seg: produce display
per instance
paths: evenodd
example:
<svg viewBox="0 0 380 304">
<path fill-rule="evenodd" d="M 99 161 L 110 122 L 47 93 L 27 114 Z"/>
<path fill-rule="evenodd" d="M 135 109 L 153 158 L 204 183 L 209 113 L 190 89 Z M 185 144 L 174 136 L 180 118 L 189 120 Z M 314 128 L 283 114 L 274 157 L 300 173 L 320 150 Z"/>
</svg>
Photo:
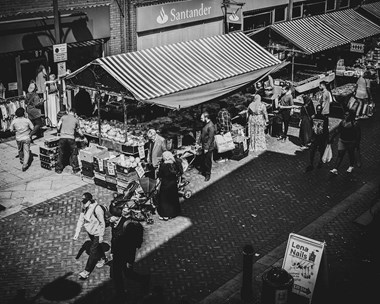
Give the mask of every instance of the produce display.
<svg viewBox="0 0 380 304">
<path fill-rule="evenodd" d="M 128 168 L 136 168 L 141 162 L 141 161 L 139 157 L 127 156 L 126 156 L 122 154 L 118 160 L 118 162 L 117 163 L 123 167 Z"/>
<path fill-rule="evenodd" d="M 349 83 L 342 86 L 335 88 L 331 90 L 332 94 L 336 96 L 346 96 L 351 94 L 355 91 L 356 87 L 356 84 L 352 83 Z"/>
</svg>

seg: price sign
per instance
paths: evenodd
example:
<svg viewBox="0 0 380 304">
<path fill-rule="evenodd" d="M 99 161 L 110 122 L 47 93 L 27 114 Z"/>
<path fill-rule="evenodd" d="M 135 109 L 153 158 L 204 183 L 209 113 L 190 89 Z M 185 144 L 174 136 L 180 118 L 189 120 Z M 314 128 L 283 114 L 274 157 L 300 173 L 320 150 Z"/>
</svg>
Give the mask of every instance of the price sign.
<svg viewBox="0 0 380 304">
<path fill-rule="evenodd" d="M 144 176 L 145 172 L 141 165 L 137 165 L 139 166 L 136 166 L 135 170 L 137 173 L 140 179 L 141 178 Z"/>
<path fill-rule="evenodd" d="M 140 159 L 144 159 L 145 157 L 145 150 L 144 145 L 140 145 L 139 147 L 138 145 L 138 149 L 139 157 Z"/>
<path fill-rule="evenodd" d="M 102 172 L 104 170 L 103 161 L 103 160 L 98 158 L 99 170 L 100 171 Z"/>
<path fill-rule="evenodd" d="M 54 62 L 68 61 L 67 60 L 67 44 L 65 43 L 61 44 L 59 44 L 53 45 L 53 56 Z"/>
<path fill-rule="evenodd" d="M 246 137 L 243 141 L 243 151 L 246 151 L 247 149 L 247 141 Z"/>
<path fill-rule="evenodd" d="M 177 148 L 183 147 L 182 146 L 182 140 L 183 136 L 182 135 L 178 135 L 177 138 Z"/>
<path fill-rule="evenodd" d="M 62 76 L 66 75 L 66 62 L 64 61 L 62 62 L 58 62 L 57 64 L 58 76 Z"/>
<path fill-rule="evenodd" d="M 114 163 L 110 162 L 107 162 L 107 167 L 109 176 L 110 175 L 115 175 L 115 168 Z"/>
</svg>

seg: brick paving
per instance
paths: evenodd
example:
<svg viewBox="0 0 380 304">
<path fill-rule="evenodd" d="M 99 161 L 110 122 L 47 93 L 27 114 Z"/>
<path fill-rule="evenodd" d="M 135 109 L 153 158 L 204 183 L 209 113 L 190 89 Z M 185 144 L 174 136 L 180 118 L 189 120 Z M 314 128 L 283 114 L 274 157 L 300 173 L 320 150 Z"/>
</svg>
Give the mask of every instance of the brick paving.
<svg viewBox="0 0 380 304">
<path fill-rule="evenodd" d="M 142 249 L 139 253 L 136 269 L 141 272 L 151 274 L 151 286 L 162 285 L 168 303 L 175 303 L 183 296 L 191 303 L 197 303 L 241 272 L 241 252 L 244 245 L 252 244 L 258 257 L 262 257 L 287 239 L 289 233 L 299 231 L 338 204 L 347 197 L 378 176 L 380 163 L 379 156 L 380 140 L 378 136 L 380 130 L 379 113 L 371 119 L 363 122 L 362 158 L 363 167 L 350 174 L 345 173 L 347 159 L 343 162 L 340 175 L 332 178 L 328 173 L 329 165 L 304 174 L 309 152 L 291 149 L 289 145 L 270 140 L 271 149 L 253 158 L 239 163 L 244 165 L 237 168 L 236 161 L 214 166 L 213 182 L 207 188 L 199 176 L 192 180 L 196 195 L 182 203 L 183 216 L 165 223 L 156 220 L 153 226 L 147 226 L 147 235 Z M 80 241 L 74 242 L 72 238 L 79 209 L 79 198 L 84 191 L 91 191 L 102 202 L 110 201 L 112 193 L 105 189 L 88 184 L 0 219 L 0 255 L 3 262 L 0 266 L 0 294 L 6 302 L 16 295 L 17 290 L 25 289 L 28 299 L 37 294 L 44 285 L 69 272 L 79 272 L 86 262 L 83 256 L 78 262 L 74 258 L 86 235 L 82 232 Z M 109 303 L 112 290 L 108 277 L 108 267 L 94 271 L 89 280 L 83 283 L 78 281 L 75 276 L 68 277 L 82 288 L 80 294 L 64 303 Z M 332 250 L 343 250 L 338 257 L 347 251 L 334 231 L 351 233 L 354 228 L 346 227 L 343 216 L 337 227 L 331 226 L 331 235 L 322 230 L 314 235 L 319 239 L 325 239 Z M 128 303 L 137 303 L 140 296 L 138 287 L 136 291 L 131 290 Z M 49 302 L 44 296 L 38 298 L 37 303 Z M 110 237 L 108 232 L 106 240 Z"/>
</svg>

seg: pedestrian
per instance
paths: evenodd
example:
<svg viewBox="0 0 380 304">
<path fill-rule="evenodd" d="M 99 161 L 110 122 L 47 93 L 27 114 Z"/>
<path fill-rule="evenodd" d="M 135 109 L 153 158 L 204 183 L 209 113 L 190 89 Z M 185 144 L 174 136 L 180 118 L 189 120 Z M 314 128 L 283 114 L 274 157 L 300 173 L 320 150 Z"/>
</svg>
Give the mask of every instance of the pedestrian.
<svg viewBox="0 0 380 304">
<path fill-rule="evenodd" d="M 211 176 L 212 160 L 213 151 L 215 146 L 215 131 L 216 133 L 215 127 L 209 116 L 209 112 L 203 112 L 201 115 L 201 120 L 204 124 L 201 133 L 200 142 L 202 149 L 202 157 L 201 172 L 205 177 L 205 182 L 209 181 Z"/>
<path fill-rule="evenodd" d="M 82 132 L 79 125 L 79 121 L 75 114 L 75 109 L 71 108 L 66 115 L 62 116 L 58 123 L 57 130 L 60 135 L 59 143 L 58 148 L 58 158 L 55 169 L 56 173 L 61 174 L 64 168 L 64 161 L 68 158 L 74 174 L 80 171 L 78 159 L 78 150 L 76 145 L 75 136 L 77 132 L 80 136 L 84 136 Z"/>
<path fill-rule="evenodd" d="M 124 284 L 125 285 L 123 276 L 139 281 L 142 283 L 147 283 L 143 276 L 134 271 L 133 267 L 135 260 L 137 248 L 141 248 L 143 241 L 144 229 L 142 225 L 131 217 L 128 202 L 127 202 L 124 208 L 110 208 L 111 217 L 110 220 L 112 232 L 111 246 L 112 262 L 111 272 L 110 275 L 113 281 L 113 282 L 117 296 L 122 300 L 125 296 Z"/>
<path fill-rule="evenodd" d="M 24 108 L 20 107 L 15 112 L 16 117 L 15 117 L 10 126 L 10 130 L 16 132 L 16 141 L 18 149 L 18 154 L 20 162 L 22 165 L 22 171 L 26 171 L 30 164 L 30 143 L 31 141 L 30 134 L 34 127 L 32 123 L 29 119 L 25 117 L 25 112 Z"/>
<path fill-rule="evenodd" d="M 163 152 L 167 150 L 167 146 L 166 141 L 163 137 L 157 134 L 156 130 L 152 129 L 150 129 L 147 133 L 149 147 L 148 148 L 148 155 L 147 159 L 148 163 L 148 168 L 152 171 L 148 175 L 149 177 L 156 178 L 156 172 L 158 168 L 160 161 L 161 161 Z"/>
<path fill-rule="evenodd" d="M 28 116 L 28 117 L 31 121 L 33 123 L 34 127 L 31 133 L 30 132 L 31 143 L 33 143 L 33 135 L 37 135 L 35 139 L 41 138 L 43 136 L 41 128 L 43 125 L 42 115 L 40 110 L 43 106 L 44 102 L 44 100 L 40 98 L 36 92 L 37 91 L 37 87 L 35 83 L 36 82 L 31 81 L 28 87 L 28 92 L 25 99 L 26 109 Z"/>
<path fill-rule="evenodd" d="M 338 126 L 337 130 L 331 138 L 330 143 L 336 135 L 339 134 L 338 145 L 338 155 L 335 164 L 334 168 L 329 172 L 337 176 L 339 167 L 340 166 L 346 152 L 348 152 L 349 158 L 349 166 L 346 172 L 350 173 L 353 171 L 355 162 L 355 146 L 357 142 L 358 136 L 358 123 L 355 119 L 355 112 L 351 110 L 345 112 L 344 118 Z"/>
<path fill-rule="evenodd" d="M 231 132 L 232 128 L 232 125 L 231 116 L 228 110 L 227 109 L 227 104 L 224 100 L 220 102 L 220 107 L 221 107 L 217 115 L 217 134 L 223 135 L 229 132 Z M 218 153 L 216 157 L 218 163 L 219 162 L 224 162 L 228 160 L 231 156 L 232 152 L 231 151 L 227 151 L 222 153 Z"/>
<path fill-rule="evenodd" d="M 358 104 L 358 105 L 356 109 L 356 118 L 364 119 L 369 118 L 368 113 L 368 107 L 369 103 L 372 99 L 370 81 L 369 77 L 370 73 L 370 72 L 366 70 L 359 78 L 357 81 L 356 86 L 355 98 L 356 97 Z"/>
<path fill-rule="evenodd" d="M 305 95 L 304 94 L 303 99 L 304 103 L 300 111 L 301 118 L 300 125 L 299 137 L 301 144 L 301 148 L 306 148 L 310 145 L 313 132 L 312 129 L 312 118 L 315 114 L 315 110 L 314 105 L 312 100 L 309 96 Z"/>
<path fill-rule="evenodd" d="M 330 105 L 332 101 L 332 95 L 330 91 L 329 90 L 327 82 L 323 81 L 321 81 L 319 87 L 321 91 L 322 92 L 321 97 L 319 102 L 322 107 L 322 115 L 324 115 L 327 117 L 329 116 L 330 112 Z"/>
<path fill-rule="evenodd" d="M 59 105 L 58 90 L 57 85 L 56 78 L 55 74 L 50 74 L 49 76 L 49 80 L 47 83 L 47 101 L 45 104 L 45 116 L 49 119 L 51 128 L 52 127 L 57 127 L 57 114 L 59 111 Z"/>
<path fill-rule="evenodd" d="M 322 105 L 318 104 L 316 108 L 316 113 L 311 120 L 312 126 L 312 130 L 310 150 L 310 165 L 306 168 L 306 172 L 312 171 L 314 168 L 314 159 L 316 151 L 318 151 L 320 155 L 319 160 L 317 167 L 321 168 L 323 164 L 322 159 L 328 140 L 329 135 L 328 120 L 326 116 L 322 114 L 323 109 Z"/>
<path fill-rule="evenodd" d="M 281 118 L 283 124 L 283 128 L 281 134 L 278 138 L 279 141 L 286 142 L 288 130 L 291 117 L 294 106 L 291 87 L 290 84 L 286 84 L 283 88 L 282 93 L 283 93 L 281 97 L 280 96 L 280 100 L 276 99 L 277 101 L 276 108 L 280 109 L 279 110 L 279 114 Z"/>
<path fill-rule="evenodd" d="M 266 104 L 263 103 L 259 94 L 255 94 L 253 101 L 249 104 L 247 113 L 248 117 L 248 131 L 250 138 L 250 143 L 249 145 L 250 151 L 263 151 L 267 149 L 265 134 L 265 129 L 269 122 Z"/>
<path fill-rule="evenodd" d="M 45 99 L 44 96 L 45 91 L 46 89 L 46 85 L 45 83 L 47 79 L 47 74 L 45 66 L 41 64 L 38 68 L 36 74 L 36 78 L 35 82 L 37 87 L 37 91 L 36 91 L 38 95 L 41 99 Z"/>
<path fill-rule="evenodd" d="M 82 196 L 82 208 L 77 224 L 75 234 L 73 238 L 75 240 L 77 240 L 82 227 L 84 227 L 92 243 L 91 243 L 89 255 L 85 268 L 82 272 L 79 273 L 79 278 L 85 280 L 87 279 L 93 270 L 94 270 L 95 266 L 99 268 L 103 267 L 106 261 L 105 254 L 101 245 L 100 245 L 103 241 L 104 236 L 105 232 L 105 228 L 104 211 L 100 206 L 93 198 L 92 194 L 86 191 Z"/>
<path fill-rule="evenodd" d="M 166 151 L 162 154 L 163 158 L 158 171 L 158 178 L 160 178 L 161 183 L 159 192 L 158 197 L 157 211 L 159 215 L 159 219 L 166 221 L 179 215 L 181 210 L 180 206 L 178 188 L 178 178 L 183 174 L 183 170 L 182 165 L 180 159 L 175 159 L 173 155 L 170 151 Z"/>
</svg>

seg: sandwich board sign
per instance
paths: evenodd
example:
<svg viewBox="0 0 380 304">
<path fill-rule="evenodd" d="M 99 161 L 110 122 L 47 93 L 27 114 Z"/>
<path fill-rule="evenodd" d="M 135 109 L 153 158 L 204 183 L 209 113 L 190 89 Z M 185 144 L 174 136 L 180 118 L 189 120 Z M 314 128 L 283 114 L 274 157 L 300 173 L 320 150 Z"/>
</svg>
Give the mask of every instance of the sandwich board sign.
<svg viewBox="0 0 380 304">
<path fill-rule="evenodd" d="M 308 298 L 310 304 L 312 298 L 321 262 L 325 243 L 321 242 L 299 235 L 290 233 L 283 262 L 282 268 L 288 272 L 294 278 L 294 282 L 292 292 L 303 297 Z"/>
</svg>

